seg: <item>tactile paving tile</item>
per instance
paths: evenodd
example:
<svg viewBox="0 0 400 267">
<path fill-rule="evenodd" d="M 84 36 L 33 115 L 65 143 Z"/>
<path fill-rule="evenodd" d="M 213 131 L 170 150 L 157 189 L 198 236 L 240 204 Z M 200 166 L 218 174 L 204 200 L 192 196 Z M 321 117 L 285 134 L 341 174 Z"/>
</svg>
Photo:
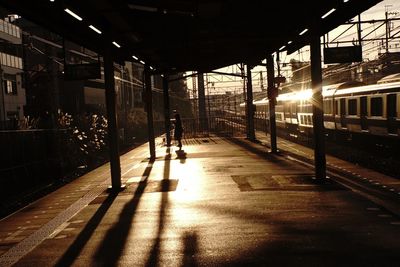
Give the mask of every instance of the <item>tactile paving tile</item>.
<svg viewBox="0 0 400 267">
<path fill-rule="evenodd" d="M 86 206 L 105 190 L 105 185 L 109 183 L 109 179 L 107 179 L 99 185 L 90 191 L 80 199 L 74 203 L 65 210 L 58 215 L 53 219 L 44 225 L 28 237 L 13 247 L 4 254 L 0 256 L 0 266 L 11 266 L 32 250 L 55 231 L 60 225 L 66 222 Z"/>
</svg>

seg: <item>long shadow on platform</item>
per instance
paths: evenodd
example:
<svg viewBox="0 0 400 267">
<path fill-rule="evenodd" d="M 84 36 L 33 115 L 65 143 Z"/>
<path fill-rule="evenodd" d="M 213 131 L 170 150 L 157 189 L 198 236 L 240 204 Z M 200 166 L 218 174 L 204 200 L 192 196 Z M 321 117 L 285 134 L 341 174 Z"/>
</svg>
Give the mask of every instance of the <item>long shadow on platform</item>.
<svg viewBox="0 0 400 267">
<path fill-rule="evenodd" d="M 170 186 L 170 169 L 171 159 L 170 148 L 167 148 L 167 154 L 165 157 L 164 163 L 163 178 L 161 187 L 162 195 L 160 205 L 159 217 L 158 226 L 157 236 L 156 237 L 148 259 L 145 265 L 150 267 L 153 266 L 158 266 L 160 254 L 161 237 L 163 233 L 165 224 L 165 212 L 168 205 L 168 197 Z"/>
<path fill-rule="evenodd" d="M 261 147 L 260 143 L 255 143 L 250 141 L 238 138 L 236 138 L 226 137 L 225 139 L 230 142 L 235 144 L 259 156 L 267 159 L 272 162 L 276 163 L 280 162 L 278 163 L 283 166 L 287 165 L 289 166 L 290 164 L 286 162 L 286 160 L 278 153 L 276 154 L 266 151 L 266 147 Z"/>
<path fill-rule="evenodd" d="M 347 222 L 346 228 L 342 226 L 331 216 L 322 215 L 316 210 L 314 216 L 303 214 L 304 217 L 288 218 L 286 213 L 296 213 L 301 214 L 305 211 L 294 209 L 290 211 L 286 209 L 280 211 L 271 209 L 271 213 L 264 210 L 250 209 L 220 205 L 213 203 L 201 204 L 195 207 L 210 213 L 239 219 L 257 225 L 269 226 L 264 238 L 261 237 L 257 239 L 250 235 L 242 238 L 254 238 L 250 246 L 242 245 L 240 253 L 228 259 L 222 257 L 216 261 L 211 262 L 211 266 L 221 266 L 225 267 L 238 266 L 330 266 L 397 266 L 400 257 L 397 252 L 398 242 L 383 248 L 381 242 L 387 242 L 377 234 L 374 239 L 366 238 L 368 225 L 362 226 L 356 223 Z M 341 195 L 341 201 L 360 201 L 360 196 Z M 320 209 L 326 209 L 322 203 Z M 182 266 L 193 266 L 189 264 Z"/>
<path fill-rule="evenodd" d="M 124 205 L 123 209 L 120 214 L 116 224 L 107 232 L 104 238 L 96 252 L 94 256 L 95 266 L 116 266 L 119 259 L 124 248 L 130 229 L 132 226 L 132 221 L 139 203 L 142 195 L 147 185 L 148 180 L 154 161 L 150 160 L 142 176 L 146 178 L 140 182 L 134 194 L 132 199 Z"/>
<path fill-rule="evenodd" d="M 88 222 L 85 227 L 80 233 L 75 240 L 69 247 L 68 249 L 55 265 L 55 266 L 59 267 L 64 266 L 71 266 L 75 260 L 80 254 L 80 253 L 88 241 L 91 237 L 110 207 L 115 199 L 118 193 L 113 193 L 108 196 L 96 212 Z"/>
<path fill-rule="evenodd" d="M 184 267 L 194 267 L 198 266 L 197 258 L 197 254 L 199 250 L 198 245 L 198 234 L 195 232 L 191 231 L 189 232 L 185 232 L 183 236 L 184 253 L 183 254 L 182 262 L 181 266 Z"/>
</svg>

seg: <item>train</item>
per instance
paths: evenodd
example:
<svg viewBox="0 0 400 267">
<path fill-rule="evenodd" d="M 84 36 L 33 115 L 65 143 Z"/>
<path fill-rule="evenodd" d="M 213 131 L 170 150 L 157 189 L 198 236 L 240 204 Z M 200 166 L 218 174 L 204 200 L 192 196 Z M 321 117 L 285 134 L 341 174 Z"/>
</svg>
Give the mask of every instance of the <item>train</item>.
<svg viewBox="0 0 400 267">
<path fill-rule="evenodd" d="M 349 82 L 323 86 L 322 90 L 323 102 L 324 124 L 327 134 L 334 132 L 340 132 L 350 134 L 357 134 L 395 138 L 400 138 L 400 80 L 393 80 L 383 79 L 375 84 L 367 85 L 357 82 Z M 313 121 L 312 102 L 312 88 L 299 91 L 281 94 L 277 97 L 277 101 L 275 109 L 277 129 L 283 129 L 289 133 L 298 134 L 312 134 Z M 255 107 L 254 120 L 269 120 L 269 101 L 267 97 L 257 101 L 252 101 Z M 245 105 L 243 102 L 240 106 L 241 115 L 245 116 Z"/>
</svg>

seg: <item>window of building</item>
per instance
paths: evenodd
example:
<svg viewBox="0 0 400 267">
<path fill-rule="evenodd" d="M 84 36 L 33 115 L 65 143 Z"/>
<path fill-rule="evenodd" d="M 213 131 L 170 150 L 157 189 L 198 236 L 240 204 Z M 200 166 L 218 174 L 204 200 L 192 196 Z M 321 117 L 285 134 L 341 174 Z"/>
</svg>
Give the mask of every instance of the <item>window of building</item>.
<svg viewBox="0 0 400 267">
<path fill-rule="evenodd" d="M 16 76 L 14 75 L 6 74 L 5 72 L 4 76 L 3 81 L 4 92 L 9 95 L 16 95 L 17 93 L 17 89 Z"/>
<path fill-rule="evenodd" d="M 5 65 L 10 66 L 11 64 L 11 55 L 8 55 L 7 53 L 6 57 L 6 61 Z"/>
<path fill-rule="evenodd" d="M 357 115 L 357 99 L 349 99 L 348 102 L 348 115 Z"/>
<path fill-rule="evenodd" d="M 371 106 L 370 113 L 371 111 L 371 116 L 383 116 L 383 102 L 381 97 L 373 97 L 370 102 Z"/>
<path fill-rule="evenodd" d="M 1 63 L 2 65 L 6 65 L 6 54 L 5 53 L 1 53 Z"/>
<path fill-rule="evenodd" d="M 6 32 L 11 35 L 12 35 L 12 25 L 8 23 L 7 24 L 7 31 Z"/>
<path fill-rule="evenodd" d="M 16 83 L 15 81 L 5 80 L 4 79 L 3 84 L 5 89 L 5 93 L 11 95 L 16 95 L 17 93 L 17 88 Z"/>
<path fill-rule="evenodd" d="M 10 58 L 10 65 L 8 66 L 12 67 L 16 67 L 15 61 L 15 57 L 11 55 Z"/>
</svg>

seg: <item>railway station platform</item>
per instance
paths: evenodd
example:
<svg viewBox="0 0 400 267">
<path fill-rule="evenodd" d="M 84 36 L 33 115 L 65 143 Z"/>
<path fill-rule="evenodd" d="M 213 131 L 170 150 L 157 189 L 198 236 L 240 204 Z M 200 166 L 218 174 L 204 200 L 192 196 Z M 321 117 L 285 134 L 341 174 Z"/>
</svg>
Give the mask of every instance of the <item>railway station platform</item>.
<svg viewBox="0 0 400 267">
<path fill-rule="evenodd" d="M 262 144 L 240 139 L 211 137 L 185 140 L 182 152 L 175 147 L 167 148 L 157 139 L 157 159 L 149 162 L 147 143 L 121 156 L 122 182 L 128 187 L 118 194 L 111 194 L 106 191 L 111 181 L 108 163 L 98 168 L 0 221 L 0 266 L 343 266 L 398 266 L 400 259 L 400 217 L 344 185 L 329 179 L 322 185 L 313 179 L 313 169 L 285 155 L 268 153 Z"/>
</svg>

